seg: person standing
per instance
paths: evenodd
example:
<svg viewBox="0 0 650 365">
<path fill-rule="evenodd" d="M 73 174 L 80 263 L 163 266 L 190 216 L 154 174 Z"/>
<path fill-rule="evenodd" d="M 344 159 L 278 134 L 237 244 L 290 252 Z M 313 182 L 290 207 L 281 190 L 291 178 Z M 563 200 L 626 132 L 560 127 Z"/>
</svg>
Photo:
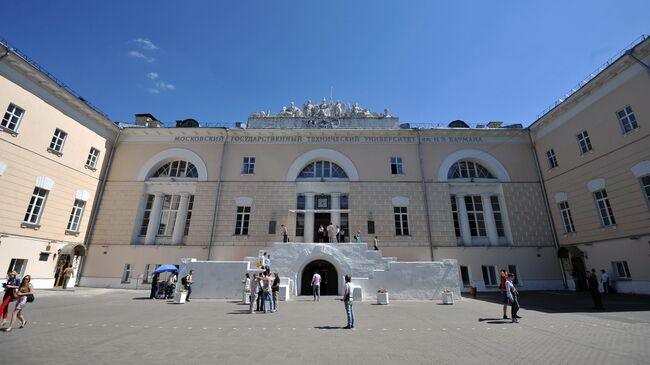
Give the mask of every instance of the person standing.
<svg viewBox="0 0 650 365">
<path fill-rule="evenodd" d="M 373 247 L 375 251 L 376 251 L 380 250 L 378 248 L 378 236 L 375 236 L 373 240 Z"/>
<path fill-rule="evenodd" d="M 266 256 L 264 260 L 264 265 L 265 273 L 268 275 L 270 275 L 270 254 Z"/>
<path fill-rule="evenodd" d="M 3 284 L 4 289 L 4 293 L 1 306 L 0 307 L 0 312 L 2 316 L 2 322 L 0 326 L 4 326 L 6 324 L 8 316 L 9 303 L 14 300 L 14 293 L 20 286 L 21 282 L 16 271 L 12 271 L 7 274 L 7 282 Z"/>
<path fill-rule="evenodd" d="M 340 230 L 340 242 L 343 243 L 345 242 L 345 231 L 342 227 Z"/>
<path fill-rule="evenodd" d="M 262 281 L 263 292 L 262 305 L 263 310 L 265 314 L 269 311 L 269 306 L 272 314 L 274 311 L 272 297 L 272 281 L 270 277 L 270 274 L 265 272 Z M 267 307 L 267 303 L 266 305 L 267 300 L 269 303 Z"/>
<path fill-rule="evenodd" d="M 506 290 L 507 275 L 506 270 L 502 269 L 500 275 L 500 285 L 499 289 L 502 294 L 503 302 L 503 319 L 508 319 L 507 314 L 507 309 L 509 302 L 509 298 L 508 294 Z"/>
<path fill-rule="evenodd" d="M 513 273 L 509 273 L 506 282 L 506 290 L 509 301 L 511 306 L 511 311 L 512 323 L 518 323 L 518 318 L 517 313 L 519 309 L 518 296 L 518 292 L 513 283 L 515 276 Z"/>
<path fill-rule="evenodd" d="M 253 279 L 251 285 L 251 297 L 249 307 L 249 312 L 251 315 L 254 311 L 253 312 L 253 308 L 257 303 L 257 308 L 256 308 L 259 312 L 258 290 L 260 279 L 259 275 L 256 272 L 253 276 Z"/>
<path fill-rule="evenodd" d="M 245 273 L 245 277 L 242 281 L 243 285 L 243 296 L 242 294 L 244 304 L 249 304 L 251 299 L 250 296 L 251 292 L 250 291 L 251 281 L 249 273 Z"/>
<path fill-rule="evenodd" d="M 341 242 L 340 237 L 341 233 L 341 229 L 337 224 L 336 229 L 336 242 L 339 243 Z"/>
<path fill-rule="evenodd" d="M 193 270 L 190 270 L 187 276 L 185 276 L 185 283 L 183 283 L 184 287 L 187 291 L 187 295 L 186 300 L 188 302 L 190 302 L 190 296 L 192 292 L 193 276 Z"/>
<path fill-rule="evenodd" d="M 595 269 L 591 269 L 591 273 L 588 273 L 588 287 L 591 295 L 594 302 L 594 309 L 604 310 L 604 307 L 602 301 L 601 295 L 599 291 L 599 285 L 598 278 L 596 274 Z"/>
<path fill-rule="evenodd" d="M 321 277 L 317 270 L 313 275 L 312 279 L 311 284 L 313 292 L 314 301 L 319 301 L 320 299 L 320 291 Z"/>
<path fill-rule="evenodd" d="M 346 274 L 345 279 L 345 286 L 344 295 L 342 299 L 344 303 L 347 317 L 347 324 L 343 329 L 354 329 L 354 321 L 355 319 L 353 307 L 353 286 L 351 282 L 351 276 Z"/>
<path fill-rule="evenodd" d="M 157 290 L 159 277 L 159 273 L 154 273 L 152 277 L 151 282 L 150 299 L 157 299 Z"/>
<path fill-rule="evenodd" d="M 609 294 L 609 277 L 607 272 L 603 269 L 601 269 L 601 275 L 600 279 L 602 284 L 603 289 L 603 293 L 607 294 L 608 292 Z"/>
<path fill-rule="evenodd" d="M 358 232 L 354 235 L 354 239 L 356 243 L 361 243 L 361 239 L 360 235 L 361 233 L 360 231 L 356 231 Z"/>
<path fill-rule="evenodd" d="M 281 230 L 283 237 L 283 242 L 285 243 L 289 242 L 288 235 L 288 229 L 283 223 L 281 226 Z"/>
<path fill-rule="evenodd" d="M 177 280 L 177 276 L 176 272 L 171 272 L 169 276 L 168 275 L 166 290 L 166 298 L 169 299 L 173 298 L 175 289 L 176 287 Z"/>
<path fill-rule="evenodd" d="M 279 273 L 275 271 L 274 275 L 274 279 L 272 285 L 272 292 L 273 308 L 272 312 L 276 312 L 278 307 L 277 308 L 278 297 L 280 286 L 280 280 Z"/>
<path fill-rule="evenodd" d="M 335 227 L 330 221 L 330 223 L 327 227 L 327 234 L 329 244 L 334 242 L 335 234 Z"/>
<path fill-rule="evenodd" d="M 63 289 L 67 289 L 67 285 L 71 277 L 74 276 L 74 270 L 72 267 L 72 265 L 68 265 L 68 266 L 63 272 L 64 276 Z"/>
<path fill-rule="evenodd" d="M 323 243 L 323 239 L 325 232 L 325 230 L 322 224 L 321 224 L 318 229 L 318 237 L 319 243 Z"/>
<path fill-rule="evenodd" d="M 14 294 L 14 297 L 16 297 L 17 302 L 13 313 L 11 321 L 9 325 L 5 330 L 5 332 L 10 332 L 17 318 L 21 320 L 21 324 L 19 328 L 23 328 L 26 326 L 27 322 L 22 313 L 22 312 L 26 305 L 27 301 L 29 295 L 33 295 L 33 287 L 31 283 L 31 275 L 26 275 L 21 282 L 20 286 Z"/>
</svg>

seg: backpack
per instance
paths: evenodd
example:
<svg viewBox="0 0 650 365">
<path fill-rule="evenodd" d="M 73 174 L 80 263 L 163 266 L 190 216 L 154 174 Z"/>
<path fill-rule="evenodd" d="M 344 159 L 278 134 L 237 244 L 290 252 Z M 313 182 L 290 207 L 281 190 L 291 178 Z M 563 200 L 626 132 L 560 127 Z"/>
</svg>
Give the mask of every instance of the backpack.
<svg viewBox="0 0 650 365">
<path fill-rule="evenodd" d="M 185 286 L 186 284 L 187 286 L 187 276 L 185 276 L 181 278 L 181 284 Z"/>
</svg>

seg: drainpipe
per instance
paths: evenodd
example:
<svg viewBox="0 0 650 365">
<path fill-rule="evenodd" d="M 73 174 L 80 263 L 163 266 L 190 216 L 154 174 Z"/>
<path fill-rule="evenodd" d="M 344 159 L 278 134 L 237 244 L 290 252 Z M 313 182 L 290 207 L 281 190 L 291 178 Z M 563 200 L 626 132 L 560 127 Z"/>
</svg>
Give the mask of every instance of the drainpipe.
<svg viewBox="0 0 650 365">
<path fill-rule="evenodd" d="M 419 163 L 421 175 L 421 183 L 424 196 L 424 203 L 426 218 L 427 235 L 429 244 L 431 261 L 434 261 L 434 255 L 433 244 L 431 236 L 431 226 L 429 208 L 429 203 L 426 184 L 425 182 L 424 167 L 421 138 L 420 130 L 416 129 L 416 132 L 418 136 L 418 151 Z"/>
<path fill-rule="evenodd" d="M 648 74 L 649 76 L 650 74 L 650 65 L 645 64 L 645 63 L 634 55 L 634 48 L 631 48 L 624 53 L 629 56 L 644 68 Z"/>
<path fill-rule="evenodd" d="M 211 230 L 210 238 L 208 248 L 208 260 L 212 259 L 211 255 L 213 243 L 213 239 L 215 234 L 215 230 L 218 219 L 218 215 L 221 195 L 221 191 L 223 170 L 223 166 L 224 162 L 226 145 L 228 141 L 229 131 L 227 128 L 224 128 L 226 135 L 224 141 L 222 145 L 219 168 L 219 173 L 217 183 L 217 196 L 214 208 L 213 215 L 213 220 Z"/>
<path fill-rule="evenodd" d="M 122 129 L 119 129 L 116 137 L 111 146 L 111 152 L 107 161 L 107 165 L 103 172 L 103 175 L 100 182 L 99 193 L 96 195 L 90 217 L 89 224 L 84 240 L 86 244 L 86 253 L 90 245 L 98 213 L 102 200 L 109 172 L 112 166 L 112 161 L 121 135 Z M 74 285 L 78 285 L 80 281 L 85 268 L 85 258 L 81 260 L 81 262 Z"/>
<path fill-rule="evenodd" d="M 527 128 L 528 135 L 532 148 L 532 153 L 534 158 L 535 164 L 536 169 L 543 195 L 543 199 L 547 216 L 548 222 L 551 228 L 554 245 L 556 249 L 556 258 L 559 247 L 559 242 L 556 229 L 552 218 L 550 206 L 544 181 L 541 170 L 540 164 L 534 142 L 531 133 L 530 128 Z M 561 259 L 558 258 L 558 262 L 560 266 L 560 270 L 562 277 L 563 285 L 566 290 L 568 288 L 566 275 Z"/>
</svg>

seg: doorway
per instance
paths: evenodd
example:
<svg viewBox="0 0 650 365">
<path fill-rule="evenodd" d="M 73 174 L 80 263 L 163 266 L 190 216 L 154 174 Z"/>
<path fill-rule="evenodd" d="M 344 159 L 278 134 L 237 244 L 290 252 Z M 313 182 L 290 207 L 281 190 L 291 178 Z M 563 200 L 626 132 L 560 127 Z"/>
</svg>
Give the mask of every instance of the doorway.
<svg viewBox="0 0 650 365">
<path fill-rule="evenodd" d="M 63 272 L 65 268 L 72 264 L 72 259 L 70 255 L 66 254 L 61 254 L 58 259 L 55 271 L 55 283 L 53 287 L 58 288 L 63 286 L 64 276 Z"/>
<path fill-rule="evenodd" d="M 328 241 L 326 228 L 331 222 L 330 213 L 314 213 L 314 242 L 322 242 L 327 243 Z M 322 225 L 324 229 L 324 233 L 320 233 L 318 232 L 321 225 Z"/>
<path fill-rule="evenodd" d="M 316 260 L 306 265 L 303 270 L 301 278 L 301 286 L 300 295 L 312 295 L 313 291 L 311 286 L 311 282 L 313 275 L 317 270 L 321 277 L 321 288 L 320 286 L 321 295 L 338 295 L 338 275 L 334 266 L 326 260 Z"/>
<path fill-rule="evenodd" d="M 586 275 L 586 268 L 583 257 L 583 253 L 581 251 L 577 251 L 580 253 L 576 256 L 571 256 L 572 276 L 575 283 L 576 291 L 583 291 L 588 290 Z"/>
</svg>

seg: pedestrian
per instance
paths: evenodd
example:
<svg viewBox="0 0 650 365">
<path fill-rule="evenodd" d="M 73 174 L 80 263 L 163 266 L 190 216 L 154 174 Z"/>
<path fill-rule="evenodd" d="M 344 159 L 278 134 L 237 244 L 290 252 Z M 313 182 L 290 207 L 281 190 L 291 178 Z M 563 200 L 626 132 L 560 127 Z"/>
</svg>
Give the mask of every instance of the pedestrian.
<svg viewBox="0 0 650 365">
<path fill-rule="evenodd" d="M 68 265 L 68 266 L 63 272 L 64 276 L 63 289 L 67 289 L 67 285 L 71 277 L 74 276 L 74 270 L 72 267 L 72 265 Z"/>
<path fill-rule="evenodd" d="M 345 230 L 342 228 L 341 227 L 340 234 L 340 242 L 343 243 L 345 242 Z"/>
<path fill-rule="evenodd" d="M 312 279 L 311 284 L 313 292 L 314 301 L 319 301 L 320 299 L 320 291 L 321 277 L 317 270 L 313 275 Z"/>
<path fill-rule="evenodd" d="M 336 226 L 336 242 L 339 243 L 341 242 L 340 238 L 341 234 L 341 229 L 337 224 Z"/>
<path fill-rule="evenodd" d="M 375 251 L 378 251 L 379 250 L 378 245 L 378 236 L 375 236 L 373 240 L 373 247 Z"/>
<path fill-rule="evenodd" d="M 505 272 L 507 271 L 502 269 L 500 275 L 500 285 L 499 289 L 502 294 L 503 302 L 503 319 L 508 319 L 507 314 L 507 309 L 509 302 L 509 298 L 508 294 L 506 290 L 507 272 Z"/>
<path fill-rule="evenodd" d="M 258 312 L 262 310 L 263 306 L 262 299 L 263 301 L 263 284 L 262 280 L 264 276 L 265 272 L 263 272 L 258 274 L 258 281 L 255 290 L 257 292 L 256 305 L 256 311 Z"/>
<path fill-rule="evenodd" d="M 251 285 L 251 281 L 249 273 L 245 273 L 245 277 L 242 281 L 243 285 L 243 296 L 242 294 L 244 304 L 249 304 L 250 302 L 250 296 L 251 292 L 250 289 Z"/>
<path fill-rule="evenodd" d="M 281 232 L 283 236 L 283 242 L 285 243 L 289 242 L 288 233 L 288 229 L 283 223 L 281 226 Z"/>
<path fill-rule="evenodd" d="M 335 234 L 335 227 L 330 221 L 330 223 L 327 227 L 327 234 L 329 244 L 334 242 Z"/>
<path fill-rule="evenodd" d="M 354 321 L 355 319 L 353 307 L 353 286 L 351 282 L 351 276 L 346 274 L 345 279 L 345 284 L 344 295 L 342 299 L 344 303 L 346 312 L 347 320 L 347 324 L 343 329 L 354 329 Z"/>
<path fill-rule="evenodd" d="M 258 291 L 258 287 L 260 282 L 260 279 L 258 273 L 253 274 L 253 279 L 251 285 L 251 295 L 249 307 L 249 313 L 252 314 L 253 312 L 253 308 L 256 304 L 257 302 L 257 310 L 259 311 Z"/>
<path fill-rule="evenodd" d="M 267 275 L 270 275 L 270 253 L 269 256 L 268 254 L 264 260 L 264 268 Z"/>
<path fill-rule="evenodd" d="M 280 280 L 279 273 L 275 271 L 274 275 L 274 279 L 272 285 L 272 293 L 273 307 L 273 311 L 271 312 L 276 312 L 278 307 L 277 308 L 278 297 L 280 286 Z"/>
<path fill-rule="evenodd" d="M 321 224 L 318 229 L 318 237 L 319 243 L 323 243 L 323 239 L 325 232 L 325 230 L 322 224 Z"/>
<path fill-rule="evenodd" d="M 159 277 L 159 273 L 154 273 L 152 277 L 151 282 L 150 299 L 157 299 L 157 292 Z"/>
<path fill-rule="evenodd" d="M 272 281 L 270 277 L 270 274 L 265 272 L 262 281 L 263 292 L 262 305 L 263 310 L 265 314 L 270 310 L 272 314 L 274 311 L 272 297 Z M 266 302 L 269 302 L 268 307 Z"/>
<path fill-rule="evenodd" d="M 14 293 L 20 286 L 21 282 L 16 271 L 12 271 L 7 274 L 7 282 L 3 283 L 4 293 L 1 306 L 0 307 L 0 313 L 2 316 L 2 321 L 0 325 L 2 327 L 6 324 L 8 316 L 9 303 L 14 300 Z"/>
<path fill-rule="evenodd" d="M 361 233 L 360 231 L 356 231 L 358 232 L 353 236 L 355 237 L 353 237 L 356 243 L 361 243 L 361 239 L 360 235 Z"/>
<path fill-rule="evenodd" d="M 168 275 L 166 290 L 166 298 L 169 299 L 173 298 L 175 289 L 176 287 L 177 279 L 177 275 L 175 272 L 171 272 L 169 276 Z"/>
<path fill-rule="evenodd" d="M 513 273 L 509 273 L 507 278 L 506 285 L 506 290 L 511 307 L 511 311 L 512 323 L 518 323 L 518 318 L 520 318 L 517 313 L 520 307 L 518 301 L 518 292 L 513 283 L 515 276 Z"/>
<path fill-rule="evenodd" d="M 185 281 L 183 282 L 182 283 L 184 287 L 185 290 L 187 290 L 187 294 L 186 301 L 190 303 L 190 296 L 192 292 L 193 276 L 193 270 L 190 270 L 188 274 L 184 277 Z"/>
<path fill-rule="evenodd" d="M 588 287 L 591 295 L 594 302 L 594 309 L 604 310 L 604 307 L 602 301 L 601 295 L 599 291 L 599 285 L 598 278 L 596 274 L 595 269 L 591 269 L 591 273 L 588 273 Z"/>
<path fill-rule="evenodd" d="M 22 313 L 22 312 L 25 307 L 28 300 L 28 296 L 32 295 L 33 299 L 33 287 L 31 283 L 31 275 L 26 275 L 23 279 L 21 283 L 19 288 L 13 294 L 16 300 L 16 304 L 15 307 L 10 324 L 5 330 L 5 332 L 10 332 L 17 318 L 21 320 L 21 324 L 19 328 L 24 328 L 27 324 L 27 322 Z"/>
<path fill-rule="evenodd" d="M 605 293 L 606 294 L 610 292 L 609 289 L 609 277 L 607 272 L 603 269 L 601 269 L 601 275 L 600 280 L 602 284 L 603 289 L 603 293 Z"/>
</svg>

